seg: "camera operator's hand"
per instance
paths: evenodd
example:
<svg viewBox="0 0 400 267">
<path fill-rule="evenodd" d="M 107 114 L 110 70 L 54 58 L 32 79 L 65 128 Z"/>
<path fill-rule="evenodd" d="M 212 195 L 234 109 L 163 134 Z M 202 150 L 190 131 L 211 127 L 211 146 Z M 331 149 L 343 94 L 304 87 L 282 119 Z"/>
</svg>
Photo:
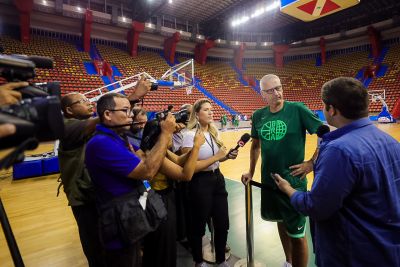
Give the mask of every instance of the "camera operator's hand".
<svg viewBox="0 0 400 267">
<path fill-rule="evenodd" d="M 138 80 L 134 92 L 129 96 L 129 100 L 136 100 L 141 98 L 147 94 L 150 90 L 151 86 L 151 81 L 146 79 L 144 75 Z"/>
<path fill-rule="evenodd" d="M 16 131 L 16 126 L 14 124 L 6 123 L 0 125 L 0 138 L 1 138 L 14 134 Z"/>
<path fill-rule="evenodd" d="M 201 147 L 205 142 L 205 137 L 203 131 L 199 130 L 197 130 L 195 135 L 194 138 L 194 146 L 199 147 Z"/>
<path fill-rule="evenodd" d="M 167 133 L 170 134 L 174 133 L 176 127 L 176 123 L 175 118 L 171 113 L 168 113 L 167 117 L 162 121 L 160 123 L 161 130 L 163 133 Z"/>
<path fill-rule="evenodd" d="M 7 83 L 0 86 L 0 106 L 14 104 L 21 100 L 21 96 L 22 97 L 20 92 L 13 90 L 15 89 L 28 86 L 30 84 L 27 82 L 9 82 L 11 83 Z"/>
<path fill-rule="evenodd" d="M 186 125 L 183 123 L 177 123 L 176 126 L 175 132 L 173 133 L 178 133 L 179 132 L 185 128 L 186 128 Z"/>
</svg>

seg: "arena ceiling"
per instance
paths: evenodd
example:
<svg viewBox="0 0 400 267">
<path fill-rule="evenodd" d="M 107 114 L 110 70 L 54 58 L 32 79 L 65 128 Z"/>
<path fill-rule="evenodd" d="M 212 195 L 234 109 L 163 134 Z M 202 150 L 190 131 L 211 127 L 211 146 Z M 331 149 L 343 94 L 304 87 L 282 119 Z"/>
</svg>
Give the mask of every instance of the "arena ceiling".
<svg viewBox="0 0 400 267">
<path fill-rule="evenodd" d="M 340 32 L 342 30 L 346 30 L 368 25 L 377 22 L 393 18 L 398 25 L 400 11 L 400 1 L 396 0 L 361 0 L 358 5 L 323 18 L 307 23 L 282 13 L 278 9 L 262 16 L 254 20 L 250 23 L 241 25 L 239 28 L 232 28 L 231 23 L 233 17 L 244 10 L 253 8 L 261 2 L 267 4 L 275 0 L 172 0 L 173 4 L 168 4 L 169 0 L 106 0 L 107 4 L 123 5 L 131 10 L 133 19 L 144 21 L 148 20 L 150 16 L 160 16 L 165 15 L 193 23 L 198 23 L 206 36 L 217 38 L 224 36 L 228 33 L 235 32 L 273 33 L 278 40 L 283 41 L 291 41 L 304 39 L 310 37 Z M 89 0 L 92 2 L 104 3 L 105 0 Z"/>
</svg>

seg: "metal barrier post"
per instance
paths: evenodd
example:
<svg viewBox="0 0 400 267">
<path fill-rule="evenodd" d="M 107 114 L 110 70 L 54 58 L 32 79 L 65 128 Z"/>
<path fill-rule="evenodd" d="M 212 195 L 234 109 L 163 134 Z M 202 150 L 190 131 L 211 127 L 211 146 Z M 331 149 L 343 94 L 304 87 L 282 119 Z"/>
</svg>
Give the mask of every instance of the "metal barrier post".
<svg viewBox="0 0 400 267">
<path fill-rule="evenodd" d="M 265 266 L 265 265 L 254 260 L 254 233 L 253 216 L 252 193 L 252 185 L 261 186 L 261 184 L 251 181 L 245 185 L 245 194 L 246 216 L 246 233 L 247 255 L 247 259 L 241 259 L 235 263 L 234 267 L 261 267 Z"/>
<path fill-rule="evenodd" d="M 247 266 L 252 267 L 254 267 L 254 232 L 253 217 L 252 196 L 252 188 L 250 183 L 249 183 L 245 186 L 246 210 L 246 232 L 247 254 Z"/>
</svg>

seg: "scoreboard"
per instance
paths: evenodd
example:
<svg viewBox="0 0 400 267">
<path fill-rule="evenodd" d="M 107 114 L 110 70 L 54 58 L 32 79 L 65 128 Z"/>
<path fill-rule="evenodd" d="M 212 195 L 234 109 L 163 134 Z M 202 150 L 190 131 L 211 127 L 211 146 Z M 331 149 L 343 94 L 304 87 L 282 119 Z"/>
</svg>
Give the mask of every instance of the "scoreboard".
<svg viewBox="0 0 400 267">
<path fill-rule="evenodd" d="M 361 1 L 359 0 L 281 0 L 281 12 L 289 15 L 304 21 L 310 21 L 326 16 L 356 5 Z"/>
</svg>

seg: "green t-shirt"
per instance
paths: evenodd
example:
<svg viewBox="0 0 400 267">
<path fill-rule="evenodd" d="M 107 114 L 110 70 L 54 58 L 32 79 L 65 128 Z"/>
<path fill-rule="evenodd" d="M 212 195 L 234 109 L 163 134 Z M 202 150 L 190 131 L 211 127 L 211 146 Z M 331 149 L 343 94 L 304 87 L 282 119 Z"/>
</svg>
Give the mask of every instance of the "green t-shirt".
<svg viewBox="0 0 400 267">
<path fill-rule="evenodd" d="M 70 206 L 78 206 L 94 202 L 94 188 L 90 177 L 84 163 L 85 155 L 86 141 L 90 138 L 85 133 L 85 128 L 87 124 L 87 120 L 81 120 L 70 118 L 72 119 L 64 119 L 65 130 L 63 138 L 60 139 L 59 154 L 58 154 L 61 178 L 66 195 Z"/>
<path fill-rule="evenodd" d="M 276 184 L 270 176 L 270 173 L 278 173 L 285 179 L 289 181 L 293 188 L 306 188 L 307 180 L 291 176 L 289 167 L 296 164 L 302 163 L 304 160 L 305 148 L 306 130 L 311 134 L 315 133 L 317 129 L 323 123 L 302 103 L 285 101 L 282 109 L 275 113 L 270 112 L 269 106 L 255 111 L 252 117 L 252 127 L 251 134 L 252 138 L 260 140 L 261 148 L 261 154 L 262 162 L 261 173 L 262 183 L 275 188 Z"/>
</svg>

